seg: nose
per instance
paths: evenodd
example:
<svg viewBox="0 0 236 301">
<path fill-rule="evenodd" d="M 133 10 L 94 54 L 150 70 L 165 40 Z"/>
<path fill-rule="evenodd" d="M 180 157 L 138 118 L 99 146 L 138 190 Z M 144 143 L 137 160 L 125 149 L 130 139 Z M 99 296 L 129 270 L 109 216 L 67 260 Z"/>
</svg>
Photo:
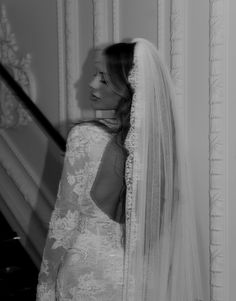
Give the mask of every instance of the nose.
<svg viewBox="0 0 236 301">
<path fill-rule="evenodd" d="M 93 89 L 97 89 L 98 88 L 99 80 L 98 82 L 98 78 L 99 77 L 95 76 L 94 77 L 90 83 L 89 82 L 89 87 Z"/>
</svg>

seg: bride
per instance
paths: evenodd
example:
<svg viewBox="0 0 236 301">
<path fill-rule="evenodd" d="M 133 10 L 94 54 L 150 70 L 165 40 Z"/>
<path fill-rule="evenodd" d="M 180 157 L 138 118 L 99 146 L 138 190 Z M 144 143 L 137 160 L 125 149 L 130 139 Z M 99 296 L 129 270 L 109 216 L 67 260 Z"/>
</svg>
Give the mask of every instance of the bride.
<svg viewBox="0 0 236 301">
<path fill-rule="evenodd" d="M 119 43 L 111 45 L 102 50 L 95 63 L 97 71 L 91 85 L 91 101 L 95 110 L 102 110 L 112 114 L 111 119 L 84 122 L 73 127 L 68 136 L 64 165 L 55 206 L 51 219 L 40 272 L 37 294 L 37 301 L 68 300 L 93 301 L 195 301 L 201 299 L 200 278 L 195 229 L 192 208 L 192 201 L 188 192 L 185 158 L 180 123 L 176 115 L 172 83 L 169 74 L 154 45 L 143 39 L 136 39 L 129 43 Z"/>
</svg>

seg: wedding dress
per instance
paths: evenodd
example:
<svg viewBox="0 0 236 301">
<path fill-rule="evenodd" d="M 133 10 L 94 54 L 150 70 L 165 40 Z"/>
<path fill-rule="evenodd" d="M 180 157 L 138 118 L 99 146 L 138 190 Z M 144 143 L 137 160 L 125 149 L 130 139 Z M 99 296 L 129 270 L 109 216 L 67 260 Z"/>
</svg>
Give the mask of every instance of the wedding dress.
<svg viewBox="0 0 236 301">
<path fill-rule="evenodd" d="M 112 218 L 106 214 L 106 208 L 100 209 L 103 205 L 94 186 L 99 178 L 102 164 L 106 167 L 113 164 L 116 176 L 122 181 L 122 157 L 112 141 L 112 135 L 106 132 L 103 128 L 88 123 L 75 126 L 69 134 L 63 170 L 58 193 L 56 205 L 51 218 L 48 237 L 44 253 L 39 279 L 37 300 L 44 301 L 54 300 L 67 301 L 71 300 L 82 301 L 115 301 L 122 300 L 123 268 L 124 251 L 123 242 L 123 224 L 116 221 L 115 212 Z M 106 191 L 112 197 L 116 191 L 112 192 L 112 188 L 109 184 Z M 92 199 L 93 191 L 98 195 L 97 203 Z"/>
<path fill-rule="evenodd" d="M 128 79 L 134 91 L 130 116 L 130 128 L 125 141 L 128 157 L 124 158 L 118 147 L 113 141 L 113 136 L 102 128 L 88 123 L 73 128 L 69 134 L 64 166 L 57 201 L 51 220 L 39 278 L 38 293 L 38 301 L 72 301 L 191 301 L 202 300 L 201 282 L 192 196 L 188 179 L 184 134 L 180 117 L 177 113 L 173 85 L 168 71 L 155 46 L 145 39 L 135 39 L 133 66 Z M 122 199 L 124 189 L 126 185 L 126 197 Z"/>
</svg>

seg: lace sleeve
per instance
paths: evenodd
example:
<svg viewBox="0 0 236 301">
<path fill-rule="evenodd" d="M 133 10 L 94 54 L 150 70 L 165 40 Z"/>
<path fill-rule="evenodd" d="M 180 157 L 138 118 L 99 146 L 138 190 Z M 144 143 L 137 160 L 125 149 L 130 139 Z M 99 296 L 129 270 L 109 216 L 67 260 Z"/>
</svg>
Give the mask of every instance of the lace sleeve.
<svg viewBox="0 0 236 301">
<path fill-rule="evenodd" d="M 67 147 L 61 179 L 59 186 L 56 203 L 50 221 L 48 235 L 46 242 L 42 261 L 37 290 L 37 301 L 56 301 L 56 280 L 59 267 L 65 253 L 68 248 L 72 243 L 77 233 L 79 219 L 81 212 L 80 204 L 86 192 L 89 173 L 86 169 L 94 162 L 99 151 L 98 146 L 101 148 L 104 143 L 101 138 L 101 130 L 91 125 L 81 125 L 73 128 L 69 134 L 67 141 Z"/>
</svg>

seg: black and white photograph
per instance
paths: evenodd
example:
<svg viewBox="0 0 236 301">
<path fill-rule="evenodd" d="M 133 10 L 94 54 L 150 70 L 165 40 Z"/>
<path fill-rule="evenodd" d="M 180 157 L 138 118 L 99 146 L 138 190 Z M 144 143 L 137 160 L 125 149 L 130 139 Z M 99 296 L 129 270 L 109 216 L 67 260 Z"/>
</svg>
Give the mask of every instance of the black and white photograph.
<svg viewBox="0 0 236 301">
<path fill-rule="evenodd" d="M 0 301 L 235 301 L 236 291 L 236 218 L 236 138 L 235 134 L 236 122 L 236 86 L 234 82 L 236 65 L 236 0 L 0 0 L 0 255 Z"/>
</svg>

